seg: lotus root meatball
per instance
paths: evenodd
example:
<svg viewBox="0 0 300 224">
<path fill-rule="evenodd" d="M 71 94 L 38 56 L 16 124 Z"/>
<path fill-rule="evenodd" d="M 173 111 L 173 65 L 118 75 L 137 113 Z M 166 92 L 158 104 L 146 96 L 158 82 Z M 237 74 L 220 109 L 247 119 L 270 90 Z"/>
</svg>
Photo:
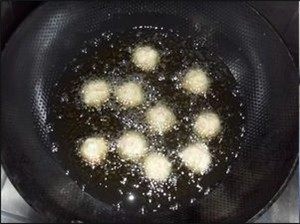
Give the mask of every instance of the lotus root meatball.
<svg viewBox="0 0 300 224">
<path fill-rule="evenodd" d="M 133 82 L 129 82 L 123 84 L 116 89 L 115 93 L 117 101 L 127 108 L 130 107 L 135 107 L 141 104 L 144 100 L 144 95 L 142 87 L 138 84 Z"/>
<path fill-rule="evenodd" d="M 199 68 L 189 69 L 185 76 L 182 83 L 183 88 L 190 92 L 194 94 L 204 94 L 209 89 L 210 85 L 210 80 L 205 71 Z"/>
<path fill-rule="evenodd" d="M 171 172 L 172 165 L 170 161 L 163 155 L 158 153 L 151 153 L 145 158 L 143 166 L 146 177 L 150 179 L 151 180 L 157 181 L 159 182 L 166 181 L 169 176 Z"/>
<path fill-rule="evenodd" d="M 171 109 L 166 106 L 162 104 L 157 104 L 157 105 L 149 109 L 146 113 L 146 120 L 150 127 L 150 130 L 154 132 L 159 133 L 160 135 L 172 129 L 176 122 L 176 118 L 174 114 Z"/>
<path fill-rule="evenodd" d="M 154 48 L 150 46 L 139 46 L 135 48 L 132 55 L 132 61 L 137 67 L 146 72 L 154 70 L 157 66 L 160 60 L 160 56 L 157 50 Z"/>
<path fill-rule="evenodd" d="M 110 94 L 110 88 L 109 84 L 105 81 L 101 80 L 93 80 L 95 81 L 90 81 L 84 84 L 81 90 L 82 100 L 88 107 L 93 107 L 97 108 L 109 100 Z"/>
<path fill-rule="evenodd" d="M 195 173 L 203 175 L 209 169 L 212 160 L 211 155 L 207 146 L 203 143 L 198 143 L 187 146 L 184 150 L 183 148 L 183 150 L 179 155 L 183 162 L 187 167 L 188 168 Z"/>
<path fill-rule="evenodd" d="M 219 117 L 216 113 L 212 112 L 203 112 L 197 117 L 195 122 L 194 125 L 194 129 L 197 134 L 201 137 L 206 138 L 210 138 L 214 137 L 220 132 L 221 128 L 221 122 Z"/>
<path fill-rule="evenodd" d="M 87 138 L 82 144 L 79 151 L 81 157 L 84 162 L 91 166 L 96 166 L 102 163 L 106 156 L 108 149 L 108 145 L 106 140 L 102 137 L 89 137 L 91 138 Z"/>
<path fill-rule="evenodd" d="M 121 136 L 117 143 L 118 151 L 119 155 L 124 159 L 128 160 L 135 161 L 139 160 L 142 156 L 144 156 L 147 151 L 148 145 L 147 147 L 147 142 L 144 136 L 141 134 L 137 132 L 133 131 L 128 131 Z"/>
</svg>

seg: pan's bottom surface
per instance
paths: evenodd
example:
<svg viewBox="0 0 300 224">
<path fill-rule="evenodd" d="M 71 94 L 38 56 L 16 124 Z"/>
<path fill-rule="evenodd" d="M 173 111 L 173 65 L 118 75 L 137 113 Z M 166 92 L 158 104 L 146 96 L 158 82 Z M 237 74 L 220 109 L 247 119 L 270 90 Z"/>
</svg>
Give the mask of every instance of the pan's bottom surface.
<svg viewBox="0 0 300 224">
<path fill-rule="evenodd" d="M 131 30 L 123 33 L 114 33 L 108 32 L 102 33 L 99 37 L 85 43 L 80 52 L 66 67 L 64 73 L 53 89 L 49 109 L 49 121 L 48 125 L 53 144 L 52 151 L 69 176 L 73 178 L 82 189 L 103 202 L 112 206 L 114 210 L 128 210 L 142 214 L 167 210 L 176 210 L 183 206 L 197 203 L 198 199 L 210 193 L 213 188 L 222 181 L 230 170 L 232 160 L 238 156 L 244 129 L 243 123 L 244 117 L 237 83 L 227 67 L 220 58 L 201 46 L 192 36 L 182 37 L 178 32 L 160 27 L 152 27 L 135 27 Z M 162 183 L 151 181 L 145 178 L 141 164 L 122 160 L 118 155 L 116 148 L 116 140 L 127 130 L 135 130 L 144 135 L 149 143 L 149 151 L 163 153 L 172 163 L 172 173 L 166 182 Z M 107 81 L 114 88 L 124 82 L 131 81 L 139 83 L 145 92 L 145 102 L 136 108 L 124 109 L 116 101 L 113 94 L 108 102 L 98 109 L 86 107 L 82 102 L 80 92 L 83 84 L 88 80 L 102 79 Z M 185 146 L 201 141 L 208 145 L 212 158 L 212 164 L 208 172 L 203 175 L 197 175 L 190 171 L 182 164 L 178 154 Z M 84 163 L 78 153 L 78 149 L 83 139 L 100 134 L 109 141 L 109 152 L 106 160 L 101 166 L 91 167 Z M 176 117 L 177 123 L 173 129 L 164 135 L 156 135 L 151 133 L 145 121 L 145 111 L 158 103 L 164 103 L 172 110 Z M 211 140 L 199 138 L 193 131 L 193 123 L 197 115 L 204 111 L 215 111 L 219 116 L 222 123 L 222 132 Z M 188 69 L 194 67 L 199 67 L 206 71 L 212 82 L 211 87 L 206 94 L 197 96 L 182 89 L 181 82 Z M 144 72 L 134 66 L 131 60 L 131 54 L 134 48 L 139 45 L 149 45 L 158 50 L 161 60 L 156 70 L 149 72 Z"/>
</svg>

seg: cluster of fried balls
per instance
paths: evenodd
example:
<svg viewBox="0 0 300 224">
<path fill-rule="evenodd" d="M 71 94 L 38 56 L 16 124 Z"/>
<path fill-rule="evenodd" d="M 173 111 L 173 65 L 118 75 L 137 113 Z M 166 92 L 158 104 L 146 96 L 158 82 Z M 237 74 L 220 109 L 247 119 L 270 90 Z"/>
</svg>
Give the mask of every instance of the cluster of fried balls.
<svg viewBox="0 0 300 224">
<path fill-rule="evenodd" d="M 152 180 L 160 182 L 166 181 L 172 171 L 172 164 L 167 157 L 160 153 L 153 152 L 149 152 L 147 140 L 144 135 L 134 130 L 130 130 L 125 132 L 117 141 L 117 151 L 120 157 L 125 160 L 141 164 L 146 177 Z M 89 81 L 83 84 L 80 94 L 83 102 L 87 107 L 92 107 L 99 108 L 110 99 L 112 92 L 117 102 L 122 105 L 125 109 L 137 107 L 143 103 L 145 98 L 142 86 L 138 83 L 134 82 L 125 82 L 113 89 L 108 82 L 102 79 Z M 212 159 L 208 146 L 204 143 L 200 141 L 184 147 L 179 155 L 184 165 L 193 172 L 201 175 L 205 174 L 211 165 Z M 176 123 L 176 118 L 171 108 L 160 102 L 146 111 L 145 120 L 149 126 L 149 130 L 155 134 L 163 135 L 174 127 Z M 79 149 L 79 153 L 84 162 L 89 165 L 94 167 L 103 163 L 107 155 L 109 149 L 107 140 L 103 137 L 99 136 L 86 138 L 82 143 Z M 187 71 L 181 81 L 182 87 L 189 93 L 198 95 L 205 94 L 210 87 L 211 81 L 206 71 L 198 67 L 193 67 Z M 219 116 L 215 113 L 211 111 L 204 111 L 197 115 L 193 124 L 193 128 L 196 134 L 201 138 L 210 139 L 216 136 L 221 130 L 221 122 Z M 131 60 L 134 65 L 145 72 L 150 72 L 156 69 L 160 61 L 160 54 L 156 49 L 150 46 L 137 46 L 133 51 Z"/>
</svg>

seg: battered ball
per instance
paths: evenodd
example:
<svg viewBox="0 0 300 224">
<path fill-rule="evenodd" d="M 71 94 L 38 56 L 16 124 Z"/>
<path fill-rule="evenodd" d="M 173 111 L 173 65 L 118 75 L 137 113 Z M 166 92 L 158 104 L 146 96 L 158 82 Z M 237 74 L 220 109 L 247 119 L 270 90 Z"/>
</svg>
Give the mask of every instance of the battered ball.
<svg viewBox="0 0 300 224">
<path fill-rule="evenodd" d="M 144 100 L 144 95 L 142 87 L 138 84 L 134 82 L 127 82 L 118 87 L 115 92 L 116 97 L 117 101 L 127 108 L 131 107 L 135 107 L 141 104 Z"/>
<path fill-rule="evenodd" d="M 89 137 L 91 138 L 87 138 L 82 144 L 79 151 L 81 157 L 84 162 L 91 166 L 96 166 L 101 164 L 106 157 L 106 156 L 108 149 L 108 145 L 106 140 L 102 137 Z"/>
<path fill-rule="evenodd" d="M 166 181 L 169 176 L 171 172 L 172 166 L 171 162 L 163 155 L 158 153 L 150 153 L 145 159 L 143 164 L 146 177 L 152 180 L 160 182 Z"/>
<path fill-rule="evenodd" d="M 194 129 L 197 134 L 201 137 L 206 138 L 211 138 L 216 136 L 221 130 L 221 122 L 219 117 L 216 113 L 212 112 L 204 112 L 197 116 L 195 123 L 194 124 Z"/>
<path fill-rule="evenodd" d="M 84 84 L 81 90 L 82 101 L 89 107 L 93 107 L 97 108 L 109 100 L 110 94 L 110 88 L 109 84 L 105 81 L 101 80 L 92 80 L 94 81 L 90 81 Z"/>
<path fill-rule="evenodd" d="M 146 154 L 146 153 L 148 149 L 147 142 L 144 136 L 141 134 L 135 131 L 128 131 L 120 137 L 120 138 L 117 142 L 118 152 L 120 156 L 124 159 L 133 161 L 137 161 Z"/>
<path fill-rule="evenodd" d="M 190 92 L 194 94 L 203 94 L 209 89 L 210 85 L 210 80 L 205 71 L 199 68 L 189 69 L 185 76 L 182 83 L 183 88 Z"/>
<path fill-rule="evenodd" d="M 135 48 L 132 55 L 132 61 L 137 67 L 146 72 L 154 70 L 157 66 L 160 60 L 160 56 L 157 50 L 150 46 L 139 46 Z"/>
<path fill-rule="evenodd" d="M 195 173 L 204 175 L 209 168 L 212 160 L 211 155 L 207 146 L 203 143 L 198 143 L 190 145 L 183 150 L 179 155 L 183 162 L 187 167 L 188 168 Z"/>
<path fill-rule="evenodd" d="M 150 127 L 150 130 L 157 133 L 161 135 L 166 132 L 173 128 L 176 122 L 176 118 L 174 114 L 171 109 L 166 106 L 162 104 L 157 104 L 157 105 L 149 109 L 146 113 L 146 120 Z"/>
</svg>

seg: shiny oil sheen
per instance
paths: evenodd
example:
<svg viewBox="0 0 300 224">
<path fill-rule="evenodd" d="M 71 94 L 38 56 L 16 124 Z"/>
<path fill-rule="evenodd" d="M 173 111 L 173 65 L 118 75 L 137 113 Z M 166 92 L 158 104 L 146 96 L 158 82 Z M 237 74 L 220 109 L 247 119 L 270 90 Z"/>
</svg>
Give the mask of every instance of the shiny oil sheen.
<svg viewBox="0 0 300 224">
<path fill-rule="evenodd" d="M 138 212 L 142 214 L 167 210 L 175 210 L 184 205 L 197 203 L 197 199 L 210 193 L 217 184 L 221 183 L 223 179 L 230 170 L 232 161 L 238 154 L 244 131 L 243 120 L 243 106 L 240 100 L 239 89 L 233 76 L 220 58 L 202 47 L 191 37 L 184 37 L 172 30 L 166 30 L 162 27 L 134 27 L 129 31 L 122 33 L 103 33 L 97 38 L 85 43 L 77 57 L 67 65 L 61 80 L 54 87 L 49 109 L 49 124 L 52 128 L 51 136 L 54 143 L 52 151 L 65 168 L 66 174 L 71 176 L 83 190 L 102 201 L 110 205 L 117 210 L 129 210 Z M 145 178 L 141 164 L 137 164 L 122 160 L 117 154 L 116 141 L 125 130 L 135 130 L 146 136 L 149 146 L 149 151 L 162 153 L 169 158 L 173 165 L 172 173 L 167 181 L 163 183 L 156 183 Z M 87 80 L 102 79 L 110 83 L 113 89 L 122 83 L 128 81 L 134 81 L 141 84 L 145 92 L 145 102 L 137 108 L 125 109 L 118 104 L 112 94 L 110 100 L 98 109 L 88 108 L 81 102 L 80 91 L 82 86 Z M 213 158 L 212 166 L 204 176 L 192 174 L 181 162 L 178 153 L 187 145 L 199 141 L 203 141 L 208 145 Z M 172 109 L 177 119 L 177 124 L 171 131 L 162 136 L 151 134 L 145 120 L 145 111 L 158 102 L 162 102 Z M 108 140 L 110 149 L 106 160 L 101 166 L 91 167 L 81 161 L 78 149 L 83 139 L 100 134 Z M 222 120 L 222 130 L 220 134 L 211 140 L 199 139 L 193 130 L 192 124 L 199 113 L 206 110 L 210 110 L 216 112 Z M 207 72 L 212 84 L 208 92 L 201 96 L 188 93 L 181 87 L 181 81 L 188 68 L 199 66 Z M 144 72 L 134 66 L 131 60 L 132 51 L 138 45 L 150 45 L 159 51 L 161 59 L 157 69 L 151 72 Z"/>
</svg>

